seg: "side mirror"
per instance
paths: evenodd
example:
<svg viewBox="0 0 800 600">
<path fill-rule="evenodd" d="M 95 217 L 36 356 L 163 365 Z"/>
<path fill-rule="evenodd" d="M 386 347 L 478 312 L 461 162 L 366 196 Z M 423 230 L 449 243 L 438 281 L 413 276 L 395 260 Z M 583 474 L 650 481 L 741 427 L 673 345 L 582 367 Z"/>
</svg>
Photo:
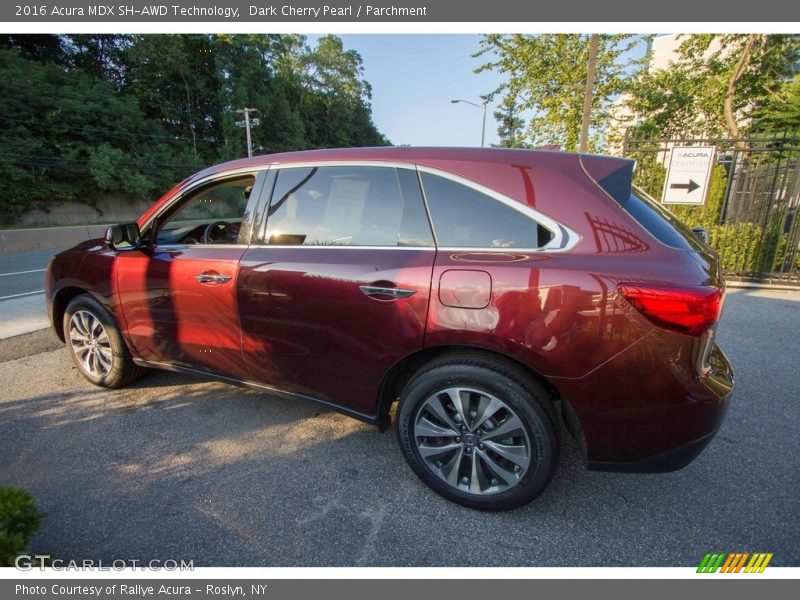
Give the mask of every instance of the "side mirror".
<svg viewBox="0 0 800 600">
<path fill-rule="evenodd" d="M 693 227 L 692 230 L 695 236 L 703 243 L 707 245 L 709 244 L 710 238 L 708 230 L 702 227 Z"/>
<path fill-rule="evenodd" d="M 142 245 L 140 230 L 136 222 L 123 224 L 113 225 L 106 230 L 105 241 L 112 250 L 123 251 L 136 249 Z"/>
</svg>

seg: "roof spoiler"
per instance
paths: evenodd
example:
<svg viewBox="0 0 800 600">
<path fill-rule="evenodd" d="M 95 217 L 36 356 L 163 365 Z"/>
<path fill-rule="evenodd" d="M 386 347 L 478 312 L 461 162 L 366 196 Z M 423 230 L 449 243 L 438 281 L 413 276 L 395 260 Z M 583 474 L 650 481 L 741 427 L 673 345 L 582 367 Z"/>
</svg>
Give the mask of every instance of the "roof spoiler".
<svg viewBox="0 0 800 600">
<path fill-rule="evenodd" d="M 633 171 L 635 164 L 635 160 L 605 156 L 581 154 L 578 158 L 583 169 L 590 178 L 620 205 L 624 204 L 629 198 L 632 192 Z"/>
</svg>

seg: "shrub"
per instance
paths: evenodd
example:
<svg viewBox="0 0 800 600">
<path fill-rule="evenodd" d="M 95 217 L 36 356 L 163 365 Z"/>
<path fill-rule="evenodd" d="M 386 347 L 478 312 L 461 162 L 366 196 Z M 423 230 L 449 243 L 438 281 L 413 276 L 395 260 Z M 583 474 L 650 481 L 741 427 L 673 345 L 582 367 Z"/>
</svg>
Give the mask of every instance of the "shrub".
<svg viewBox="0 0 800 600">
<path fill-rule="evenodd" d="M 669 205 L 665 207 L 689 227 L 704 227 L 709 231 L 710 245 L 718 251 L 723 273 L 733 275 L 749 275 L 765 272 L 797 269 L 799 263 L 795 265 L 788 264 L 786 259 L 788 236 L 780 231 L 780 222 L 774 222 L 765 228 L 762 224 L 749 222 L 721 223 L 723 201 L 729 178 L 723 165 L 717 164 L 712 170 L 706 202 L 703 206 L 681 205 Z M 640 160 L 635 175 L 635 182 L 658 201 L 661 196 L 667 169 L 657 160 L 658 155 L 653 153 L 648 156 L 635 156 Z"/>
<path fill-rule="evenodd" d="M 43 515 L 37 510 L 34 499 L 27 491 L 10 486 L 0 487 L 0 566 L 13 566 L 17 556 L 26 550 L 31 536 L 37 530 Z"/>
</svg>

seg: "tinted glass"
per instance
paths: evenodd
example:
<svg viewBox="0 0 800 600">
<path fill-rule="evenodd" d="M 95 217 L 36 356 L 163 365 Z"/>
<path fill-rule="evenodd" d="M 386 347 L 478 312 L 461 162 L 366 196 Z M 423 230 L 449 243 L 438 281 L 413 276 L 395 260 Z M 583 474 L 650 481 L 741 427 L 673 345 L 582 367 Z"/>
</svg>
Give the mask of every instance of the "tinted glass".
<svg viewBox="0 0 800 600">
<path fill-rule="evenodd" d="M 665 245 L 675 248 L 687 250 L 700 248 L 700 244 L 694 237 L 690 230 L 684 231 L 685 226 L 677 221 L 673 215 L 656 203 L 636 194 L 631 194 L 626 202 L 622 203 L 623 209 L 641 224 L 648 232 Z"/>
<path fill-rule="evenodd" d="M 252 175 L 243 178 L 227 181 L 204 189 L 195 195 L 170 217 L 170 222 L 203 220 L 211 222 L 217 220 L 233 221 L 242 219 L 255 179 Z"/>
<path fill-rule="evenodd" d="M 254 186 L 256 178 L 252 174 L 240 177 L 230 178 L 216 184 L 206 186 L 192 193 L 159 218 L 159 229 L 156 240 L 160 244 L 236 243 L 245 244 L 249 242 L 249 225 L 240 232 L 243 220 L 249 221 L 249 217 L 246 213 L 249 198 Z"/>
<path fill-rule="evenodd" d="M 517 211 L 488 196 L 468 187 L 448 179 L 427 173 L 421 173 L 422 180 L 439 245 L 449 247 L 515 248 L 537 248 L 547 243 L 552 237 L 551 232 Z"/>
<path fill-rule="evenodd" d="M 271 201 L 264 240 L 268 244 L 282 245 L 355 246 L 432 246 L 433 242 L 420 190 L 413 171 L 383 167 L 316 167 L 279 170 Z"/>
</svg>

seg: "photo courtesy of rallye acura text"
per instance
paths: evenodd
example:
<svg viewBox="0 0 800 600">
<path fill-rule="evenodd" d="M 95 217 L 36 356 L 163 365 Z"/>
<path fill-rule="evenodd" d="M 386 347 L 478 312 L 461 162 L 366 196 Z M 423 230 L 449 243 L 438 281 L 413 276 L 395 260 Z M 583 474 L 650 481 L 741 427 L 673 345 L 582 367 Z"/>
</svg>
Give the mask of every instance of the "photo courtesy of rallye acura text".
<svg viewBox="0 0 800 600">
<path fill-rule="evenodd" d="M 109 227 L 105 240 L 87 241 L 54 257 L 46 275 L 46 293 L 52 324 L 81 373 L 94 384 L 114 388 L 130 384 L 152 367 L 200 375 L 315 401 L 386 430 L 394 402 L 398 440 L 410 468 L 433 490 L 453 501 L 483 510 L 505 510 L 526 504 L 546 488 L 557 465 L 561 432 L 569 432 L 592 469 L 651 472 L 683 468 L 710 442 L 723 417 L 734 386 L 731 365 L 713 340 L 725 297 L 717 256 L 692 232 L 632 186 L 632 160 L 549 151 L 436 148 L 365 148 L 297 152 L 244 159 L 206 169 L 174 187 L 134 223 Z M 396 485 L 409 485 L 406 475 L 398 473 Z"/>
</svg>

